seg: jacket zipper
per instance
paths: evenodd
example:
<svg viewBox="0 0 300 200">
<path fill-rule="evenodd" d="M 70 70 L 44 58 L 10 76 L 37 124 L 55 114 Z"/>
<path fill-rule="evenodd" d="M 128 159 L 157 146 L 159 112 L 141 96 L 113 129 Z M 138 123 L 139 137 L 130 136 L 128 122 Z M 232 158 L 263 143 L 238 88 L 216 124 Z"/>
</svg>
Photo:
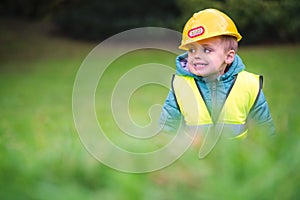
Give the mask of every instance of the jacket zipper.
<svg viewBox="0 0 300 200">
<path fill-rule="evenodd" d="M 212 97 L 211 97 L 212 99 L 211 116 L 213 123 L 215 123 L 217 119 L 216 119 L 218 115 L 217 112 L 218 112 L 217 109 L 217 82 L 215 81 L 213 82 L 212 83 L 212 88 L 211 86 L 212 93 Z"/>
</svg>

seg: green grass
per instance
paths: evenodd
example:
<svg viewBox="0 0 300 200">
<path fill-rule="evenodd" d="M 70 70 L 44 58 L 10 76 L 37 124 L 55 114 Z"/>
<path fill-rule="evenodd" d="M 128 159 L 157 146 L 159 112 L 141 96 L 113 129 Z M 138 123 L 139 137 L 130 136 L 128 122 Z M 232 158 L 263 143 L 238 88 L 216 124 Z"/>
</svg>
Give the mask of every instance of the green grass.
<svg viewBox="0 0 300 200">
<path fill-rule="evenodd" d="M 109 168 L 94 159 L 85 149 L 81 143 L 75 128 L 72 115 L 72 90 L 76 74 L 85 56 L 98 44 L 86 43 L 52 36 L 42 29 L 44 25 L 24 22 L 1 20 L 1 27 L 7 27 L 0 30 L 0 114 L 0 199 L 145 199 L 298 199 L 300 195 L 299 189 L 300 177 L 298 170 L 300 166 L 299 106 L 298 108 L 299 96 L 297 78 L 299 71 L 300 45 L 292 45 L 249 47 L 241 47 L 239 52 L 249 71 L 264 74 L 264 91 L 270 107 L 277 131 L 276 137 L 270 137 L 261 132 L 252 132 L 252 137 L 243 141 L 221 142 L 205 160 L 198 160 L 194 149 L 188 152 L 174 164 L 159 171 L 143 174 L 126 174 Z M 173 57 L 153 51 L 140 51 L 116 61 L 114 65 L 122 64 L 122 68 L 108 68 L 96 93 L 97 114 L 105 129 L 117 143 L 131 150 L 139 149 L 141 144 L 148 150 L 154 148 L 151 140 L 131 146 L 126 146 L 110 114 L 109 99 L 115 81 L 130 67 L 156 59 L 169 65 L 173 65 Z M 162 103 L 168 91 L 164 88 L 156 86 L 146 86 L 134 92 L 130 105 L 133 117 L 141 125 L 148 123 L 149 119 L 147 114 L 149 106 L 155 103 Z"/>
</svg>

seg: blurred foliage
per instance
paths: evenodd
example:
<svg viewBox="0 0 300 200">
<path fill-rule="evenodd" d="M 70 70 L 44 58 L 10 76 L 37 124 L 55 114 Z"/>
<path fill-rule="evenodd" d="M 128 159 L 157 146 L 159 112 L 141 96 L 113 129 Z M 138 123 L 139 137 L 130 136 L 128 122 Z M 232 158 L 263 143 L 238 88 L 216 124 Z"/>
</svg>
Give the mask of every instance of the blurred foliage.
<svg viewBox="0 0 300 200">
<path fill-rule="evenodd" d="M 145 26 L 157 26 L 169 28 L 181 31 L 185 23 L 193 13 L 206 8 L 217 8 L 228 14 L 235 22 L 244 38 L 241 42 L 254 44 L 261 43 L 299 42 L 298 34 L 300 30 L 300 1 L 296 0 L 190 0 L 151 0 L 153 1 L 143 0 L 136 1 L 128 0 L 116 0 L 112 1 L 106 0 L 101 1 L 97 0 L 3 0 L 0 4 L 0 14 L 6 16 L 16 16 L 34 19 L 47 18 L 52 20 L 59 28 L 64 33 L 69 36 L 77 38 L 95 40 L 104 39 L 112 35 L 128 29 Z"/>
<path fill-rule="evenodd" d="M 144 26 L 163 26 L 172 27 L 175 22 L 177 16 L 179 16 L 179 11 L 175 4 L 170 0 L 161 1 L 157 0 L 148 1 L 148 0 L 131 1 L 117 0 L 112 1 L 108 0 L 101 1 L 91 0 L 78 0 L 76 1 L 66 1 L 59 7 L 58 12 L 54 15 L 54 20 L 63 31 L 69 35 L 78 38 L 83 38 L 95 40 L 96 39 L 102 39 L 125 30 Z"/>
<path fill-rule="evenodd" d="M 44 17 L 49 15 L 60 5 L 63 0 L 2 0 L 0 3 L 0 16 L 20 17 L 24 18 L 33 19 L 45 18 Z"/>
</svg>

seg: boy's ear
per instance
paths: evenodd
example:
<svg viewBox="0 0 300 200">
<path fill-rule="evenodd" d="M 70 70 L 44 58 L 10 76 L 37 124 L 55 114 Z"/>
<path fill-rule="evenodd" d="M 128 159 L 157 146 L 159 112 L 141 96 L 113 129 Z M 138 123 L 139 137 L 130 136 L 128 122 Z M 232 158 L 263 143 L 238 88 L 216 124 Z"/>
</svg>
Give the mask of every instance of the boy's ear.
<svg viewBox="0 0 300 200">
<path fill-rule="evenodd" d="M 227 53 L 225 60 L 226 65 L 227 64 L 231 64 L 234 60 L 235 55 L 235 51 L 233 50 L 229 50 Z"/>
</svg>

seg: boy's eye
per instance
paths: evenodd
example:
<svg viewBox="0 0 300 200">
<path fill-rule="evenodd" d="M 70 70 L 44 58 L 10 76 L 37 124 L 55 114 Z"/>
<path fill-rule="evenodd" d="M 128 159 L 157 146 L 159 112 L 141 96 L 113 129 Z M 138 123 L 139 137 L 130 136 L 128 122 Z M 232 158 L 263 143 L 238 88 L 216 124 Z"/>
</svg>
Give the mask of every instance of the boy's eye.
<svg viewBox="0 0 300 200">
<path fill-rule="evenodd" d="M 208 48 L 204 48 L 203 52 L 204 50 L 204 53 L 208 53 L 212 52 L 212 50 Z"/>
<path fill-rule="evenodd" d="M 195 53 L 197 51 L 195 49 L 191 48 L 188 50 L 190 53 Z"/>
</svg>

